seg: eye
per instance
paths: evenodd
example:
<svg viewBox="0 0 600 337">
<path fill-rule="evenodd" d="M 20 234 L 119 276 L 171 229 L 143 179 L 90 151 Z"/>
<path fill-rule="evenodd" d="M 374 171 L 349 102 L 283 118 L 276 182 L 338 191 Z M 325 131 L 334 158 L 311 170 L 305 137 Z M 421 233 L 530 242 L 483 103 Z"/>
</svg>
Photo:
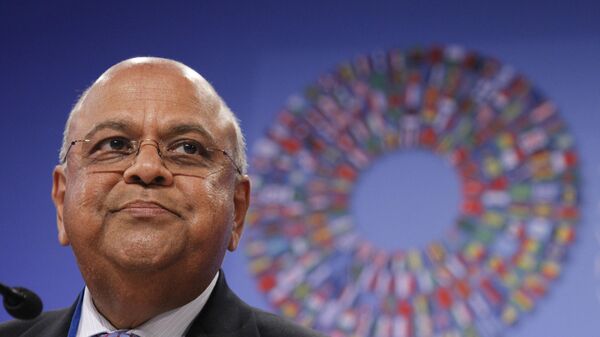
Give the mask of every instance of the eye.
<svg viewBox="0 0 600 337">
<path fill-rule="evenodd" d="M 103 140 L 98 143 L 94 148 L 94 152 L 98 151 L 103 152 L 130 152 L 132 148 L 132 144 L 130 140 L 126 138 L 122 137 L 111 137 Z"/>
<path fill-rule="evenodd" d="M 181 145 L 182 150 L 186 153 L 189 154 L 194 154 L 198 151 L 198 147 L 194 144 L 189 143 L 185 143 Z"/>
<path fill-rule="evenodd" d="M 176 143 L 170 147 L 169 151 L 176 154 L 185 155 L 196 155 L 204 157 L 210 157 L 210 151 L 204 146 L 198 142 L 190 140 L 185 140 Z"/>
</svg>

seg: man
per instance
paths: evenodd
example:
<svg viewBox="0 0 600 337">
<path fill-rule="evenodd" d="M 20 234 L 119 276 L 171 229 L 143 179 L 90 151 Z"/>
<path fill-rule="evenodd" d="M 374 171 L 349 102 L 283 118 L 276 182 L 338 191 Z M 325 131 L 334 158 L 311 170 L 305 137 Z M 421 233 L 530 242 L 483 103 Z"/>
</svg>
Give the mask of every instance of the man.
<svg viewBox="0 0 600 337">
<path fill-rule="evenodd" d="M 245 215 L 249 205 L 250 183 L 247 177 L 244 140 L 236 118 L 206 80 L 189 67 L 171 60 L 155 58 L 134 58 L 122 62 L 110 68 L 85 92 L 74 107 L 67 122 L 59 163 L 54 170 L 52 196 L 57 212 L 58 238 L 61 245 L 71 245 L 86 284 L 85 290 L 70 309 L 47 313 L 32 321 L 14 321 L 0 326 L 0 336 L 104 336 L 108 333 L 146 337 L 170 336 L 320 336 L 315 332 L 249 306 L 236 297 L 228 288 L 220 267 L 226 250 L 235 251 L 242 234 Z"/>
</svg>

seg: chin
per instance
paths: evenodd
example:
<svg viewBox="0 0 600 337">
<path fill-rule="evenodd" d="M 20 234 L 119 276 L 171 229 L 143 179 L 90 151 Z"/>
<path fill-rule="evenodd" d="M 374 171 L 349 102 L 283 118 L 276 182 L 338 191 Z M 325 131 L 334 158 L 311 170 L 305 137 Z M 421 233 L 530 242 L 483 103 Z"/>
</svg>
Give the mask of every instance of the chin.
<svg viewBox="0 0 600 337">
<path fill-rule="evenodd" d="M 127 271 L 131 270 L 144 271 L 160 270 L 170 266 L 181 260 L 188 244 L 185 232 L 180 230 L 177 234 L 167 231 L 162 228 L 140 226 L 120 231 L 119 233 L 113 232 L 100 239 L 99 254 L 106 256 L 111 263 Z"/>
<path fill-rule="evenodd" d="M 173 250 L 148 247 L 132 247 L 130 246 L 123 249 L 109 251 L 108 256 L 112 263 L 121 269 L 125 272 L 156 272 L 167 268 L 173 265 L 181 259 L 181 252 L 184 250 Z"/>
</svg>

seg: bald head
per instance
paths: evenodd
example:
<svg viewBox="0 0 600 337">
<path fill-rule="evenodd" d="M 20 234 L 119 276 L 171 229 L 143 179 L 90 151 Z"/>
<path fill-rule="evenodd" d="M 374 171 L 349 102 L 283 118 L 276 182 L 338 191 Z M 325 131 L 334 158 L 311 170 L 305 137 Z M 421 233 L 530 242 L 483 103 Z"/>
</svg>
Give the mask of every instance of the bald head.
<svg viewBox="0 0 600 337">
<path fill-rule="evenodd" d="M 81 118 L 92 111 L 96 111 L 112 99 L 121 95 L 135 96 L 142 82 L 145 94 L 140 96 L 140 100 L 154 99 L 159 100 L 166 94 L 179 95 L 178 100 L 196 108 L 199 112 L 211 115 L 223 127 L 231 128 L 233 133 L 233 158 L 237 166 L 245 173 L 247 166 L 245 151 L 245 141 L 236 117 L 210 84 L 199 74 L 189 67 L 179 62 L 169 59 L 150 57 L 136 57 L 119 62 L 106 71 L 83 93 L 74 106 L 69 115 L 63 135 L 63 142 L 59 157 L 61 164 L 66 162 L 66 155 L 70 142 L 74 140 L 72 136 Z M 148 98 L 147 90 L 156 90 L 157 96 Z M 174 88 L 183 88 L 186 90 L 174 90 Z"/>
</svg>

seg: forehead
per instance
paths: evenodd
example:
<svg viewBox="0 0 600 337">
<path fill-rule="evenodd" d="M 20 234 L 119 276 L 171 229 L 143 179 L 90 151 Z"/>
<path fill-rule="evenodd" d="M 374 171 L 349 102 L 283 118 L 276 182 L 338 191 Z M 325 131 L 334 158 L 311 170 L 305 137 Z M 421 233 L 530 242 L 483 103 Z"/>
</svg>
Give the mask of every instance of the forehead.
<svg viewBox="0 0 600 337">
<path fill-rule="evenodd" d="M 141 137 L 157 137 L 175 126 L 192 125 L 203 127 L 216 141 L 231 141 L 232 133 L 231 120 L 221 110 L 221 102 L 209 85 L 195 72 L 170 65 L 143 64 L 121 69 L 110 70 L 99 78 L 83 100 L 72 121 L 69 132 L 72 138 L 81 137 L 98 125 L 112 121 L 124 122 Z"/>
</svg>

